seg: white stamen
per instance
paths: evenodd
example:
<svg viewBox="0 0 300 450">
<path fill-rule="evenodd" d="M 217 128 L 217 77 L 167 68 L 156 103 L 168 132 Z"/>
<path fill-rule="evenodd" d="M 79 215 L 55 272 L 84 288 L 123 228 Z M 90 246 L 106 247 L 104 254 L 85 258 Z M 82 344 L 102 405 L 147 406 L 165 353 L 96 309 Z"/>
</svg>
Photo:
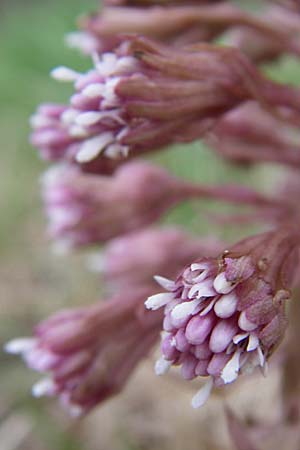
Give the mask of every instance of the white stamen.
<svg viewBox="0 0 300 450">
<path fill-rule="evenodd" d="M 35 114 L 31 116 L 29 120 L 30 126 L 35 129 L 37 128 L 48 127 L 52 125 L 53 125 L 54 120 L 52 118 L 46 117 L 40 114 Z"/>
<path fill-rule="evenodd" d="M 218 274 L 214 280 L 213 285 L 215 289 L 218 293 L 224 294 L 228 294 L 230 292 L 234 289 L 235 285 L 228 281 L 227 280 L 225 274 L 225 272 L 222 272 Z"/>
<path fill-rule="evenodd" d="M 96 63 L 96 69 L 99 73 L 101 75 L 104 77 L 108 77 L 110 76 L 116 71 L 118 58 L 117 58 L 116 54 L 112 53 L 104 53 L 102 56 L 100 61 Z"/>
<path fill-rule="evenodd" d="M 247 319 L 245 311 L 244 311 L 240 314 L 238 322 L 240 328 L 245 331 L 252 331 L 257 328 L 257 325 L 253 323 Z"/>
<path fill-rule="evenodd" d="M 165 289 L 169 291 L 171 291 L 174 289 L 175 285 L 174 281 L 171 280 L 161 276 L 157 275 L 155 275 L 154 278 L 157 283 Z"/>
<path fill-rule="evenodd" d="M 115 91 L 116 87 L 122 78 L 118 77 L 113 77 L 115 78 L 108 79 L 106 83 L 105 84 L 105 88 L 103 96 L 104 96 L 104 100 L 102 102 L 102 107 L 107 108 L 114 107 L 119 105 L 119 99 Z"/>
<path fill-rule="evenodd" d="M 59 81 L 67 82 L 72 81 L 76 81 L 81 74 L 69 68 L 62 66 L 61 66 L 54 68 L 50 73 L 51 77 Z"/>
<path fill-rule="evenodd" d="M 136 58 L 129 56 L 124 56 L 126 57 L 122 57 L 117 60 L 117 64 L 116 71 L 118 72 L 122 72 L 122 73 L 134 70 L 136 66 L 137 61 Z"/>
<path fill-rule="evenodd" d="M 258 337 L 254 334 L 250 334 L 248 343 L 247 347 L 247 351 L 249 352 L 255 350 L 259 345 L 259 341 Z"/>
<path fill-rule="evenodd" d="M 67 226 L 73 226 L 77 224 L 81 218 L 82 216 L 81 212 L 79 210 L 71 209 L 66 209 L 63 207 L 58 207 L 60 206 L 56 207 L 52 207 L 49 211 L 49 226 L 50 228 L 54 227 Z"/>
<path fill-rule="evenodd" d="M 221 377 L 223 380 L 225 384 L 231 383 L 237 379 L 239 370 L 240 368 L 240 357 L 241 351 L 239 348 L 234 354 L 233 356 L 227 363 L 223 369 L 221 373 Z"/>
<path fill-rule="evenodd" d="M 196 299 L 191 301 L 181 303 L 175 306 L 171 313 L 172 319 L 173 317 L 176 321 L 177 320 L 183 319 L 192 314 L 193 314 L 196 309 L 201 301 L 200 299 Z"/>
<path fill-rule="evenodd" d="M 238 299 L 234 292 L 229 294 L 223 295 L 222 295 L 215 305 L 214 310 L 217 316 L 221 318 L 228 318 L 232 316 L 236 310 Z"/>
<path fill-rule="evenodd" d="M 66 166 L 63 164 L 57 164 L 48 169 L 42 174 L 40 178 L 40 182 L 45 188 L 50 187 L 54 184 L 61 179 L 64 179 L 64 175 L 66 170 Z"/>
<path fill-rule="evenodd" d="M 4 346 L 4 351 L 10 354 L 22 354 L 27 352 L 31 350 L 34 346 L 36 342 L 37 341 L 33 338 L 18 338 L 7 342 Z"/>
<path fill-rule="evenodd" d="M 65 41 L 66 45 L 72 48 L 78 49 L 84 53 L 91 53 L 96 50 L 98 46 L 98 42 L 96 38 L 90 34 L 85 32 L 71 32 L 73 33 L 68 33 L 65 37 Z"/>
<path fill-rule="evenodd" d="M 213 379 L 211 376 L 209 379 L 204 385 L 197 393 L 192 399 L 191 406 L 195 409 L 202 407 L 205 404 L 209 397 L 213 386 Z"/>
<path fill-rule="evenodd" d="M 233 337 L 233 343 L 236 344 L 240 343 L 243 340 L 249 337 L 249 333 L 241 333 L 243 334 L 238 334 Z"/>
<path fill-rule="evenodd" d="M 92 83 L 82 90 L 82 95 L 83 95 L 89 98 L 94 98 L 101 97 L 104 95 L 105 89 L 105 85 L 101 83 Z"/>
<path fill-rule="evenodd" d="M 69 125 L 73 123 L 77 116 L 78 116 L 79 112 L 78 110 L 71 108 L 69 108 L 63 112 L 60 119 L 65 125 Z"/>
<path fill-rule="evenodd" d="M 188 297 L 189 298 L 193 298 L 197 293 L 196 298 L 207 297 L 215 296 L 216 294 L 215 290 L 214 290 L 212 285 L 211 278 L 207 280 L 203 281 L 192 286 L 193 287 L 189 290 Z"/>
<path fill-rule="evenodd" d="M 156 361 L 155 368 L 155 372 L 157 376 L 163 375 L 168 372 L 172 364 L 171 361 L 167 361 L 162 357 L 158 360 Z"/>
<path fill-rule="evenodd" d="M 112 159 L 118 159 L 120 156 L 127 157 L 129 152 L 129 147 L 120 145 L 121 144 L 115 143 L 114 144 L 110 144 L 105 150 L 105 156 L 106 156 Z"/>
<path fill-rule="evenodd" d="M 204 316 L 205 315 L 212 310 L 212 309 L 215 304 L 216 300 L 214 299 L 212 300 L 211 300 L 205 309 L 204 309 L 200 312 L 200 316 Z"/>
<path fill-rule="evenodd" d="M 89 135 L 87 131 L 84 127 L 76 125 L 73 125 L 69 128 L 68 132 L 71 137 L 80 138 L 84 138 L 89 136 Z"/>
<path fill-rule="evenodd" d="M 174 298 L 173 294 L 169 293 L 160 293 L 151 296 L 145 301 L 145 305 L 147 309 L 156 310 L 164 306 L 168 303 L 174 299 Z"/>
<path fill-rule="evenodd" d="M 32 395 L 37 398 L 39 398 L 45 395 L 53 395 L 54 390 L 55 386 L 53 382 L 50 378 L 44 378 L 39 381 L 33 385 L 32 390 Z"/>
<path fill-rule="evenodd" d="M 260 346 L 257 347 L 257 352 L 259 360 L 259 363 L 261 367 L 263 367 L 265 363 L 265 359 L 264 355 Z"/>
<path fill-rule="evenodd" d="M 114 140 L 113 133 L 107 132 L 100 135 L 94 137 L 84 142 L 80 148 L 79 152 L 77 153 L 76 158 L 77 162 L 81 163 L 88 162 L 97 157 L 105 148 L 109 144 Z"/>
</svg>

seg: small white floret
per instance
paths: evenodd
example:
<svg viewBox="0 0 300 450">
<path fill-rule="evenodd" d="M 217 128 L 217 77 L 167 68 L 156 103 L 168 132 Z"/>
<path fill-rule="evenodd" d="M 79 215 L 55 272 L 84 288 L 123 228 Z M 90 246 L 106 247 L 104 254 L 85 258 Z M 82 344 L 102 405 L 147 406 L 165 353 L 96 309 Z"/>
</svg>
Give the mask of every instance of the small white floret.
<svg viewBox="0 0 300 450">
<path fill-rule="evenodd" d="M 156 310 L 162 307 L 168 305 L 166 304 L 173 300 L 173 294 L 169 293 L 160 293 L 151 296 L 145 301 L 145 305 L 147 309 Z"/>
<path fill-rule="evenodd" d="M 225 274 L 225 272 L 222 272 L 218 274 L 214 280 L 213 285 L 215 289 L 218 293 L 224 294 L 228 294 L 230 292 L 234 289 L 235 285 L 228 281 L 227 280 Z"/>
<path fill-rule="evenodd" d="M 257 328 L 257 325 L 247 319 L 245 311 L 243 311 L 240 315 L 239 317 L 238 324 L 241 329 L 245 331 L 252 331 Z"/>
<path fill-rule="evenodd" d="M 214 310 L 217 316 L 224 319 L 232 316 L 236 310 L 238 301 L 238 299 L 235 293 L 228 293 L 230 294 L 222 295 L 221 297 L 216 303 L 214 309 Z"/>
<path fill-rule="evenodd" d="M 49 378 L 44 378 L 39 381 L 33 385 L 32 390 L 32 394 L 34 397 L 39 398 L 45 395 L 52 395 L 54 391 L 54 385 L 53 381 Z"/>
<path fill-rule="evenodd" d="M 54 68 L 50 73 L 51 77 L 55 79 L 56 80 L 66 82 L 72 81 L 76 81 L 81 74 L 69 68 L 62 66 L 61 66 Z"/>
<path fill-rule="evenodd" d="M 211 376 L 209 379 L 193 398 L 191 404 L 194 409 L 200 408 L 201 407 L 205 404 L 209 397 L 213 386 L 213 379 Z"/>
<path fill-rule="evenodd" d="M 84 97 L 93 98 L 102 97 L 104 93 L 105 89 L 105 85 L 101 83 L 92 83 L 82 90 L 82 95 L 86 96 Z"/>
<path fill-rule="evenodd" d="M 169 291 L 171 291 L 174 289 L 175 285 L 174 281 L 171 280 L 161 276 L 157 275 L 155 275 L 154 278 L 157 283 L 165 289 Z"/>
<path fill-rule="evenodd" d="M 27 352 L 31 350 L 34 346 L 36 342 L 37 341 L 33 338 L 18 338 L 7 342 L 4 346 L 4 351 L 10 354 L 22 354 Z"/>
<path fill-rule="evenodd" d="M 97 157 L 105 148 L 108 145 L 112 142 L 114 138 L 112 133 L 107 132 L 89 139 L 84 142 L 80 148 L 80 149 L 76 156 L 76 160 L 80 163 L 88 162 Z"/>
<path fill-rule="evenodd" d="M 223 369 L 221 373 L 221 377 L 223 380 L 225 384 L 231 383 L 237 379 L 240 368 L 240 357 L 241 351 L 239 348 L 234 354 L 233 356 L 227 363 Z"/>
<path fill-rule="evenodd" d="M 156 361 L 155 366 L 155 372 L 158 376 L 166 374 L 169 370 L 172 364 L 171 362 L 166 360 L 165 358 L 161 357 L 160 359 Z"/>
<path fill-rule="evenodd" d="M 196 309 L 201 301 L 200 299 L 196 299 L 191 301 L 181 303 L 175 306 L 171 313 L 172 318 L 176 320 L 184 319 L 195 312 Z"/>
</svg>

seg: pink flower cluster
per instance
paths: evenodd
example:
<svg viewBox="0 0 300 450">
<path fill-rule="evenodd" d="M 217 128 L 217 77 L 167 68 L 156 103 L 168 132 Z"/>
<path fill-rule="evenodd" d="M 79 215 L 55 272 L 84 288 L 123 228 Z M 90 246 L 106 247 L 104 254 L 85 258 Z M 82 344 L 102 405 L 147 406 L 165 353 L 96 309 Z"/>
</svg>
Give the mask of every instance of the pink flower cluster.
<svg viewBox="0 0 300 450">
<path fill-rule="evenodd" d="M 89 266 L 101 272 L 102 288 L 106 301 L 61 312 L 40 323 L 34 331 L 34 337 L 14 340 L 6 345 L 7 352 L 20 353 L 29 367 L 48 376 L 32 388 L 34 395 L 56 396 L 75 415 L 87 413 L 93 407 L 121 391 L 140 361 L 152 351 L 162 329 L 161 357 L 156 364 L 156 373 L 163 374 L 172 366 L 179 366 L 186 381 L 202 375 L 208 381 L 193 399 L 193 407 L 203 406 L 213 386 L 223 386 L 258 367 L 265 372 L 269 358 L 283 337 L 287 326 L 286 305 L 291 296 L 291 290 L 299 281 L 299 189 L 298 174 L 288 172 L 284 188 L 272 187 L 269 194 L 234 183 L 213 185 L 181 179 L 153 163 L 138 158 L 176 144 L 204 139 L 206 144 L 229 162 L 249 167 L 260 162 L 282 164 L 287 169 L 299 167 L 300 88 L 271 80 L 259 66 L 261 62 L 276 61 L 285 54 L 300 55 L 300 21 L 296 0 L 282 0 L 279 5 L 265 4 L 262 13 L 250 13 L 227 1 L 189 0 L 107 0 L 95 15 L 82 17 L 79 23 L 80 31 L 67 37 L 69 44 L 78 47 L 92 58 L 92 68 L 85 73 L 61 66 L 51 72 L 53 79 L 73 83 L 73 93 L 65 104 L 47 103 L 40 105 L 31 119 L 31 141 L 43 158 L 58 163 L 42 176 L 41 188 L 48 222 L 49 237 L 63 249 L 96 246 L 95 256 L 88 258 Z M 245 221 L 252 227 L 254 222 L 262 228 L 257 234 L 233 245 L 225 245 L 215 235 L 194 237 L 176 226 L 154 227 L 171 209 L 188 201 L 193 205 L 201 200 L 218 201 L 238 207 L 238 211 L 226 211 L 222 221 L 220 210 L 205 216 L 216 219 L 212 231 L 226 222 L 232 227 Z M 193 222 L 201 222 L 205 212 L 203 208 L 194 213 Z M 153 278 L 169 292 L 159 293 Z M 217 45 L 214 38 L 222 38 L 223 45 Z"/>
<path fill-rule="evenodd" d="M 190 380 L 198 376 L 209 377 L 209 381 L 193 398 L 192 405 L 196 408 L 202 406 L 207 399 L 213 386 L 221 386 L 235 381 L 240 373 L 251 373 L 257 365 L 265 372 L 268 358 L 283 336 L 287 323 L 285 312 L 285 302 L 290 299 L 290 293 L 283 284 L 286 260 L 290 258 L 294 243 L 285 233 L 280 236 L 269 233 L 247 239 L 239 244 L 239 253 L 236 249 L 225 251 L 219 260 L 212 258 L 200 259 L 187 267 L 174 282 L 157 276 L 157 281 L 170 292 L 152 295 L 146 302 L 146 308 L 154 310 L 164 307 L 165 316 L 163 326 L 164 332 L 161 346 L 162 356 L 156 363 L 156 372 L 159 376 L 164 373 L 173 365 L 180 365 L 183 378 Z"/>
</svg>

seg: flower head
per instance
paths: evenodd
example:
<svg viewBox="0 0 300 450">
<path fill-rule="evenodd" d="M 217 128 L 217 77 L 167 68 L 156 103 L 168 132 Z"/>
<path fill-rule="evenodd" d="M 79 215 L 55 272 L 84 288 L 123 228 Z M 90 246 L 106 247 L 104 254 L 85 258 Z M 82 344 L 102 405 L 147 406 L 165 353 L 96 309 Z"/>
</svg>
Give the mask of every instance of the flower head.
<svg viewBox="0 0 300 450">
<path fill-rule="evenodd" d="M 33 395 L 39 397 L 43 395 L 57 396 L 73 415 L 80 415 L 87 412 L 96 405 L 119 392 L 122 388 L 139 362 L 149 353 L 158 338 L 162 319 L 160 313 L 153 316 L 144 310 L 143 300 L 149 289 L 139 288 L 118 295 L 105 302 L 100 302 L 90 307 L 61 311 L 38 325 L 35 330 L 34 338 L 30 339 L 24 338 L 13 340 L 6 345 L 6 351 L 15 354 L 21 353 L 29 368 L 49 375 L 33 386 Z"/>
<path fill-rule="evenodd" d="M 95 68 L 84 74 L 62 67 L 56 69 L 51 73 L 56 79 L 74 82 L 75 93 L 70 100 L 70 105 L 56 107 L 54 119 L 49 120 L 49 112 L 44 105 L 32 118 L 33 132 L 31 140 L 41 151 L 44 156 L 53 159 L 69 158 L 71 154 L 81 165 L 103 155 L 112 158 L 126 157 L 129 151 L 151 151 L 175 142 L 192 141 L 202 136 L 223 114 L 244 101 L 250 99 L 267 104 L 286 107 L 284 114 L 289 114 L 290 118 L 299 122 L 299 114 L 300 94 L 295 88 L 283 86 L 267 80 L 255 69 L 242 53 L 235 49 L 202 44 L 190 49 L 176 49 L 139 37 L 133 37 L 124 41 L 115 52 L 103 54 L 99 57 L 95 57 Z"/>
<path fill-rule="evenodd" d="M 209 381 L 196 395 L 191 403 L 195 407 L 200 407 L 207 399 L 212 387 L 231 383 L 237 379 L 240 373 L 248 373 L 258 366 L 265 371 L 268 358 L 282 338 L 287 324 L 285 305 L 290 296 L 286 285 L 294 273 L 286 264 L 293 253 L 295 243 L 288 232 L 281 230 L 256 236 L 241 242 L 222 254 L 219 259 L 204 258 L 188 266 L 174 282 L 162 283 L 169 292 L 152 296 L 146 302 L 146 307 L 155 310 L 165 306 L 164 332 L 161 346 L 162 356 L 156 365 L 156 372 L 161 375 L 172 365 L 180 365 L 182 376 L 186 379 L 192 379 L 198 376 L 209 377 Z"/>
<path fill-rule="evenodd" d="M 45 206 L 49 221 L 48 229 L 50 236 L 71 247 L 97 242 L 102 242 L 127 232 L 139 229 L 155 221 L 166 211 L 182 199 L 181 184 L 164 170 L 149 163 L 136 161 L 125 164 L 118 169 L 113 176 L 99 176 L 83 173 L 75 166 L 63 166 L 50 169 L 43 178 L 43 195 Z"/>
</svg>

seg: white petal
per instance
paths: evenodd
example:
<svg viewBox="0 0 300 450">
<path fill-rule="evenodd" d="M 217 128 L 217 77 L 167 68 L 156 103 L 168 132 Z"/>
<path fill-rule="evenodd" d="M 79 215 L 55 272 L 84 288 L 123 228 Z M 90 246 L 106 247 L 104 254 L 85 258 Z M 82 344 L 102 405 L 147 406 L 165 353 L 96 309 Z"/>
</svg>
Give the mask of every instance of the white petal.
<svg viewBox="0 0 300 450">
<path fill-rule="evenodd" d="M 214 305 L 216 300 L 214 299 L 212 300 L 211 300 L 205 309 L 204 309 L 200 312 L 200 316 L 204 316 L 205 315 L 212 310 L 212 309 Z"/>
<path fill-rule="evenodd" d="M 82 95 L 83 95 L 89 98 L 95 98 L 103 96 L 105 89 L 105 85 L 101 83 L 92 83 L 82 90 Z"/>
<path fill-rule="evenodd" d="M 35 114 L 31 116 L 29 120 L 31 127 L 35 129 L 38 128 L 47 127 L 52 125 L 53 123 L 53 119 L 50 118 L 42 115 L 40 114 Z"/>
<path fill-rule="evenodd" d="M 32 390 L 32 395 L 37 398 L 41 397 L 45 395 L 53 395 L 55 386 L 53 382 L 50 378 L 44 378 L 39 381 L 33 385 Z"/>
<path fill-rule="evenodd" d="M 105 150 L 105 156 L 106 156 L 112 159 L 116 159 L 120 157 L 121 156 L 127 157 L 128 155 L 129 148 L 127 146 L 123 146 L 117 143 L 113 143 L 113 144 L 108 145 L 106 149 Z"/>
<path fill-rule="evenodd" d="M 249 337 L 249 333 L 240 333 L 242 334 L 238 334 L 233 337 L 233 343 L 236 344 L 237 344 L 243 340 Z"/>
<path fill-rule="evenodd" d="M 247 347 L 247 351 L 251 351 L 255 350 L 258 346 L 259 345 L 259 341 L 258 337 L 254 334 L 250 334 L 248 343 Z"/>
<path fill-rule="evenodd" d="M 205 384 L 197 393 L 193 398 L 191 404 L 194 409 L 200 408 L 201 407 L 205 404 L 209 397 L 213 386 L 213 379 L 211 376 L 210 378 Z"/>
<path fill-rule="evenodd" d="M 240 328 L 245 331 L 252 331 L 257 328 L 257 325 L 253 323 L 247 319 L 245 311 L 244 311 L 240 314 L 238 322 Z"/>
<path fill-rule="evenodd" d="M 79 151 L 76 156 L 76 160 L 80 163 L 88 162 L 96 157 L 104 150 L 106 146 L 112 142 L 114 138 L 112 133 L 107 132 L 89 139 L 82 144 Z"/>
<path fill-rule="evenodd" d="M 101 112 L 93 111 L 90 111 L 79 114 L 76 118 L 76 123 L 79 125 L 86 126 L 90 126 L 95 124 L 100 121 L 103 117 L 103 113 Z"/>
<path fill-rule="evenodd" d="M 54 68 L 50 73 L 51 77 L 59 81 L 67 81 L 65 82 L 72 81 L 76 81 L 81 74 L 69 68 L 62 66 L 61 66 Z"/>
<path fill-rule="evenodd" d="M 165 360 L 162 356 L 160 359 L 156 361 L 155 368 L 155 372 L 157 376 L 163 375 L 168 372 L 173 362 Z"/>
<path fill-rule="evenodd" d="M 78 116 L 79 112 L 78 110 L 71 108 L 69 108 L 63 112 L 60 119 L 65 125 L 69 125 L 73 123 L 77 116 Z"/>
<path fill-rule="evenodd" d="M 233 356 L 227 363 L 223 369 L 221 373 L 221 377 L 223 380 L 225 384 L 230 383 L 236 380 L 238 376 L 238 374 L 240 367 L 240 358 L 241 350 L 237 350 Z"/>
<path fill-rule="evenodd" d="M 230 282 L 227 281 L 225 274 L 225 272 L 220 272 L 216 277 L 213 283 L 213 285 L 215 289 L 218 293 L 224 294 L 228 294 L 230 292 L 234 289 L 235 285 Z"/>
<path fill-rule="evenodd" d="M 84 53 L 88 53 L 89 54 L 96 50 L 98 46 L 98 42 L 96 38 L 92 35 L 88 33 L 84 32 L 71 32 L 73 33 L 68 33 L 65 37 L 65 43 L 71 48 L 73 48 L 78 49 Z"/>
<path fill-rule="evenodd" d="M 174 299 L 174 298 L 173 294 L 169 293 L 160 293 L 151 296 L 145 301 L 145 305 L 147 309 L 156 310 L 166 305 L 172 300 Z"/>
<path fill-rule="evenodd" d="M 208 297 L 215 296 L 216 294 L 215 290 L 213 288 L 212 283 L 210 279 L 208 279 L 194 285 L 192 287 L 189 291 L 188 297 L 192 299 L 197 292 L 197 297 L 198 299 L 202 297 Z"/>
<path fill-rule="evenodd" d="M 175 285 L 174 281 L 171 280 L 161 276 L 157 275 L 155 275 L 154 278 L 157 283 L 165 289 L 169 291 L 171 291 L 174 289 Z"/>
<path fill-rule="evenodd" d="M 258 346 L 257 350 L 259 361 L 260 366 L 263 367 L 265 364 L 265 358 L 260 346 Z"/>
<path fill-rule="evenodd" d="M 172 318 L 177 319 L 175 320 L 183 319 L 192 314 L 196 309 L 201 301 L 202 300 L 196 299 L 195 300 L 181 303 L 174 307 L 174 308 L 171 313 Z"/>
<path fill-rule="evenodd" d="M 32 338 L 18 338 L 8 342 L 4 345 L 4 349 L 6 353 L 13 354 L 20 354 L 25 353 L 31 350 L 34 346 L 36 342 L 36 339 Z"/>
<path fill-rule="evenodd" d="M 217 316 L 224 319 L 232 316 L 236 310 L 238 299 L 234 292 L 225 295 L 222 295 L 215 305 L 214 310 Z"/>
</svg>

